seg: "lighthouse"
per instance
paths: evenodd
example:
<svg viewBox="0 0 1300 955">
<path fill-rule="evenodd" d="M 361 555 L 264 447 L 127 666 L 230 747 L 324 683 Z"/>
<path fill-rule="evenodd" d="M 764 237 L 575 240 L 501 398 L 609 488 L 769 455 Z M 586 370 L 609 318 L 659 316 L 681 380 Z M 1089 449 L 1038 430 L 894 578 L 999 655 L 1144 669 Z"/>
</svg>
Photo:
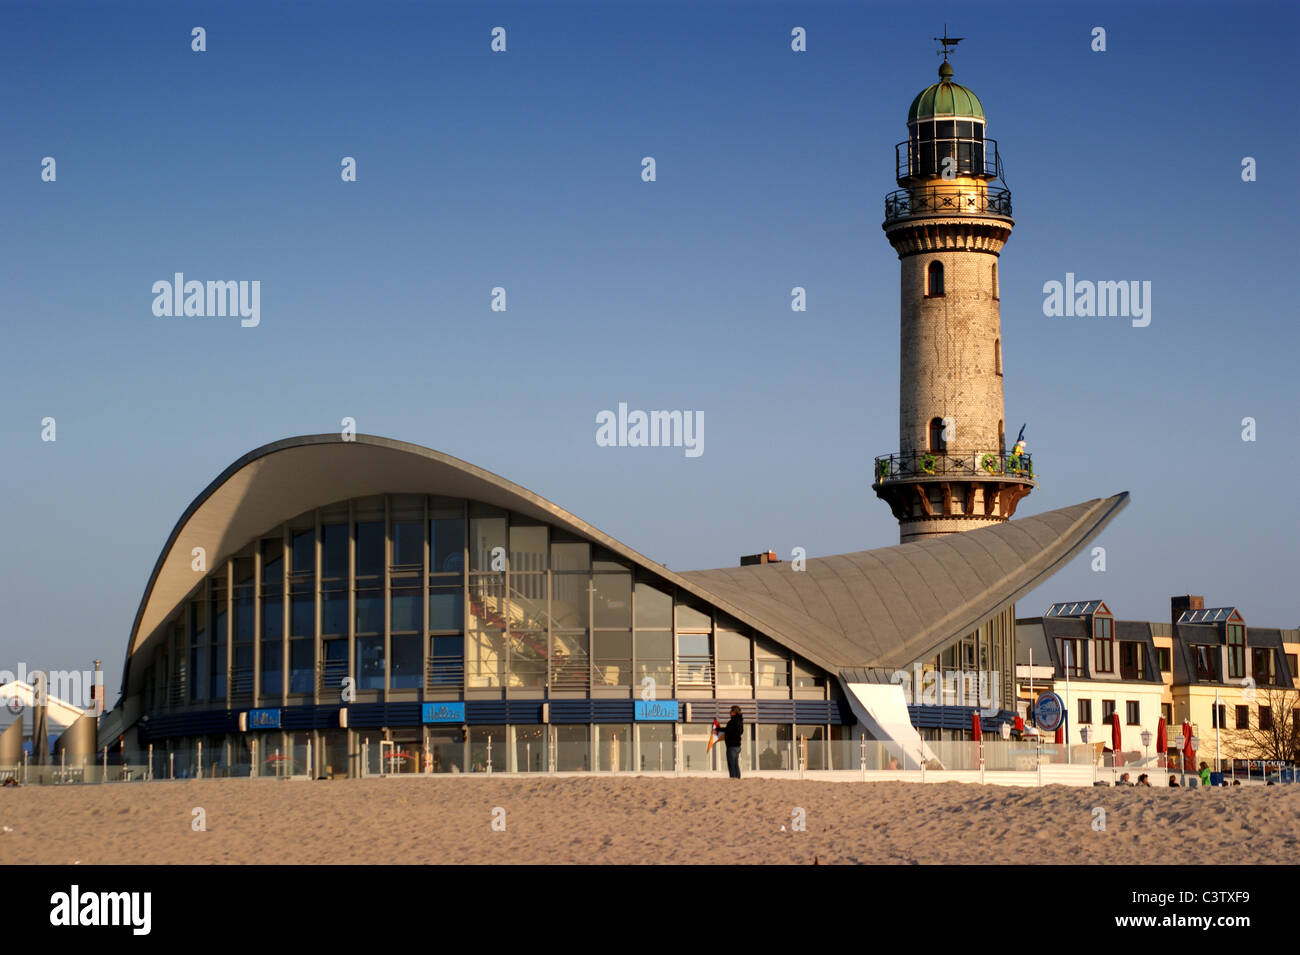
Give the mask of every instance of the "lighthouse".
<svg viewBox="0 0 1300 955">
<path fill-rule="evenodd" d="M 1008 448 L 1003 399 L 1003 367 L 999 303 L 999 259 L 1014 226 L 1010 191 L 1006 186 L 996 140 L 990 139 L 984 107 L 973 91 L 953 81 L 954 70 L 948 58 L 959 39 L 943 36 L 939 81 L 925 88 L 913 99 L 907 118 L 908 139 L 896 145 L 896 190 L 886 195 L 883 229 L 900 262 L 900 391 L 898 451 L 875 458 L 874 492 L 889 504 L 899 524 L 902 544 L 1005 522 L 1035 485 L 1031 458 L 1014 439 Z"/>
</svg>

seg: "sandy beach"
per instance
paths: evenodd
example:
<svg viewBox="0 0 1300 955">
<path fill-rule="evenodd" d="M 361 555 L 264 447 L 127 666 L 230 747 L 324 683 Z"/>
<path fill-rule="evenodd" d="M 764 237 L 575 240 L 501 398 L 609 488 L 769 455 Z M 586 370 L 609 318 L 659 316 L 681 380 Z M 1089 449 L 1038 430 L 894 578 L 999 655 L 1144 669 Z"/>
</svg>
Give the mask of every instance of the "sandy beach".
<svg viewBox="0 0 1300 955">
<path fill-rule="evenodd" d="M 0 789 L 0 855 L 7 863 L 102 864 L 524 864 L 885 864 L 1036 863 L 1075 864 L 1204 864 L 1295 863 L 1300 857 L 1300 787 L 1187 790 L 1046 787 L 1031 789 L 972 784 L 854 783 L 754 778 L 743 780 L 605 776 L 569 778 L 390 778 L 322 782 L 242 779 Z M 195 809 L 202 808 L 207 831 L 194 830 Z M 806 831 L 796 830 L 796 806 L 806 813 Z"/>
</svg>

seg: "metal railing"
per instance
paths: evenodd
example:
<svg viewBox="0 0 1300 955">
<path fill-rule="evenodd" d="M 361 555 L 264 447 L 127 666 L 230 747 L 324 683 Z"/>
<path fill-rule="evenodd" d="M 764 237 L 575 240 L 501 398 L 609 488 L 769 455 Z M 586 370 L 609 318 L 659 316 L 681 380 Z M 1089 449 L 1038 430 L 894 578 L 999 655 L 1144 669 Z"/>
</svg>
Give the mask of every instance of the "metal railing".
<svg viewBox="0 0 1300 955">
<path fill-rule="evenodd" d="M 434 657 L 428 659 L 426 673 L 426 688 L 433 689 L 459 688 L 463 685 L 464 663 L 463 657 Z"/>
<path fill-rule="evenodd" d="M 584 654 L 566 654 L 557 652 L 552 656 L 550 679 L 551 689 L 567 691 L 587 691 L 591 684 L 591 671 L 589 658 Z"/>
<path fill-rule="evenodd" d="M 1040 785 L 1063 781 L 1073 785 L 1122 784 L 1124 772 L 1132 783 L 1145 773 L 1155 787 L 1166 786 L 1173 775 L 1186 787 L 1197 773 L 1195 765 L 1183 766 L 1177 753 L 1099 752 L 1097 743 L 1063 745 L 1026 739 L 936 740 L 908 744 L 852 738 L 826 740 L 796 736 L 792 738 L 745 738 L 739 755 L 742 773 L 852 773 L 854 778 L 904 779 L 922 782 L 947 780 L 1016 782 Z M 591 740 L 568 740 L 550 733 L 516 738 L 512 730 L 450 742 L 386 741 L 377 734 L 358 739 L 345 757 L 349 776 L 484 773 L 595 773 L 629 772 L 724 775 L 727 771 L 725 746 L 708 747 L 706 725 L 679 726 L 674 740 L 638 739 L 627 726 L 596 725 Z M 68 759 L 55 756 L 43 766 L 29 761 L 0 767 L 0 778 L 28 785 L 63 785 L 221 778 L 284 778 L 312 776 L 329 757 L 320 743 L 301 737 L 286 746 L 226 742 L 200 748 L 193 740 L 168 749 L 162 744 L 137 750 L 103 750 L 94 758 Z M 1215 784 L 1297 783 L 1297 769 L 1283 761 L 1232 761 L 1210 761 Z M 917 758 L 918 746 L 924 746 L 924 760 Z"/>
<path fill-rule="evenodd" d="M 896 190 L 885 197 L 885 222 L 920 217 L 963 216 L 1012 217 L 1011 191 L 1002 187 L 954 185 L 927 186 Z"/>
<path fill-rule="evenodd" d="M 186 670 L 183 665 L 177 672 L 174 678 L 167 684 L 166 703 L 167 707 L 173 709 L 181 707 L 188 702 L 188 683 Z"/>
<path fill-rule="evenodd" d="M 951 451 L 899 453 L 875 457 L 875 483 L 882 484 L 891 481 L 943 475 L 967 477 L 997 476 L 1031 480 L 1035 478 L 1031 455 L 1025 452 L 1019 455 L 988 451 Z"/>
<path fill-rule="evenodd" d="M 344 679 L 348 676 L 348 660 L 326 660 L 319 663 L 318 674 L 318 693 L 340 688 Z"/>
<path fill-rule="evenodd" d="M 711 655 L 690 655 L 682 654 L 677 657 L 676 684 L 679 686 L 697 688 L 712 688 L 714 679 L 714 665 Z"/>
<path fill-rule="evenodd" d="M 254 670 L 252 666 L 232 666 L 230 670 L 230 690 L 232 698 L 237 699 L 251 698 L 253 692 L 254 678 Z"/>
</svg>

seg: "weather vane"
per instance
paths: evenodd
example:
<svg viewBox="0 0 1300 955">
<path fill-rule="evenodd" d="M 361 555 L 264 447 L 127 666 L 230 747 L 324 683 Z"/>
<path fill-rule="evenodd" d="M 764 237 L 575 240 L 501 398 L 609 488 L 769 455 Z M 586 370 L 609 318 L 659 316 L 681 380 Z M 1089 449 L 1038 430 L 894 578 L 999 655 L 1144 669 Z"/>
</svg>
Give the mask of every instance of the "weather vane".
<svg viewBox="0 0 1300 955">
<path fill-rule="evenodd" d="M 942 37 L 932 38 L 935 42 L 940 42 L 942 46 L 942 53 L 945 62 L 947 62 L 949 53 L 953 51 L 948 48 L 955 49 L 956 45 L 964 38 L 958 37 L 949 37 L 947 34 L 947 28 L 945 23 L 944 34 Z"/>
</svg>

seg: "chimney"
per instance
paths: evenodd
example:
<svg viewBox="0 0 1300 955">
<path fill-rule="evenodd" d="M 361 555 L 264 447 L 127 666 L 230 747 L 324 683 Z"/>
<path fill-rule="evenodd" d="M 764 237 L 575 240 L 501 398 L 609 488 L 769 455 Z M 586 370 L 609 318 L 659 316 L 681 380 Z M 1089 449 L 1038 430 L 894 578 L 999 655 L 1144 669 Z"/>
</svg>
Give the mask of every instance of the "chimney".
<svg viewBox="0 0 1300 955">
<path fill-rule="evenodd" d="M 752 555 L 741 556 L 740 561 L 741 566 L 755 565 L 781 562 L 774 551 L 770 551 Z"/>
<path fill-rule="evenodd" d="M 1171 623 L 1176 625 L 1179 618 L 1185 611 L 1204 609 L 1204 596 L 1193 595 L 1171 596 Z"/>
</svg>

